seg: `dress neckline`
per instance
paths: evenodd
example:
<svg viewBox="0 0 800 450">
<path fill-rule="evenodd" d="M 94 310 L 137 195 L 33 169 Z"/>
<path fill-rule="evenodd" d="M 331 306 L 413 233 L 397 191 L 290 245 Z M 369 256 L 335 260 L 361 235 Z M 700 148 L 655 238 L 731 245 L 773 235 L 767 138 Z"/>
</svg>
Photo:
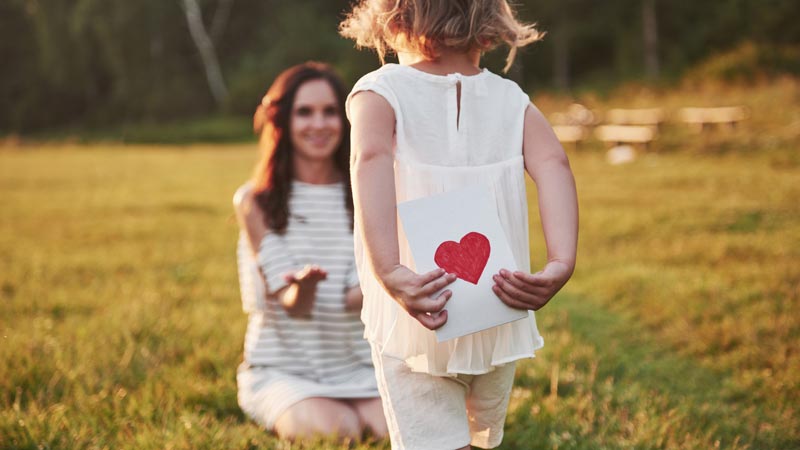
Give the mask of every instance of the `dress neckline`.
<svg viewBox="0 0 800 450">
<path fill-rule="evenodd" d="M 319 184 L 313 183 L 304 182 L 299 180 L 294 179 L 292 182 L 293 186 L 302 188 L 317 189 L 325 189 L 340 188 L 343 186 L 343 182 L 339 181 L 332 183 Z"/>
<path fill-rule="evenodd" d="M 477 74 L 466 75 L 456 72 L 444 75 L 435 74 L 424 71 L 411 66 L 394 63 L 387 63 L 384 67 L 395 67 L 419 78 L 437 82 L 445 82 L 449 83 L 456 81 L 478 79 L 489 73 L 488 68 L 482 68 Z"/>
</svg>

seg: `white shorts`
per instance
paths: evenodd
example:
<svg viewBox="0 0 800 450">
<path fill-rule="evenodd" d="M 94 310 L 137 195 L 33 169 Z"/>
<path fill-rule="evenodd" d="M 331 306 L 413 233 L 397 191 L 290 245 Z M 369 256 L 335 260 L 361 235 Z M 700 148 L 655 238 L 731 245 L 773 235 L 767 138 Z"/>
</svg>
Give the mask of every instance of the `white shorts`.
<svg viewBox="0 0 800 450">
<path fill-rule="evenodd" d="M 493 372 L 479 375 L 460 374 L 456 377 L 441 377 L 411 371 L 403 361 L 381 355 L 373 344 L 372 356 L 393 450 L 452 450 L 469 445 L 485 448 L 495 448 L 501 443 L 510 394 L 514 379 L 515 362 L 497 366 Z"/>
</svg>

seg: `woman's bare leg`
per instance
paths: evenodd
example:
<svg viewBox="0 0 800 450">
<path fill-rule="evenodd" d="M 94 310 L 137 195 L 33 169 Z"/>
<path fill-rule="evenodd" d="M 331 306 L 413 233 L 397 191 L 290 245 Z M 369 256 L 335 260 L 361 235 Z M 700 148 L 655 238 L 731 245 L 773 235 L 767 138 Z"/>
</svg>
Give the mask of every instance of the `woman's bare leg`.
<svg viewBox="0 0 800 450">
<path fill-rule="evenodd" d="M 350 400 L 359 418 L 362 428 L 369 428 L 374 436 L 380 439 L 388 437 L 388 430 L 380 398 L 368 398 L 366 399 L 354 399 Z"/>
<path fill-rule="evenodd" d="M 292 440 L 320 435 L 325 436 L 337 436 L 342 439 L 358 440 L 361 436 L 362 430 L 359 417 L 354 408 L 345 401 L 333 399 L 313 397 L 303 400 L 293 405 L 284 412 L 275 423 L 274 430 L 281 438 Z"/>
</svg>

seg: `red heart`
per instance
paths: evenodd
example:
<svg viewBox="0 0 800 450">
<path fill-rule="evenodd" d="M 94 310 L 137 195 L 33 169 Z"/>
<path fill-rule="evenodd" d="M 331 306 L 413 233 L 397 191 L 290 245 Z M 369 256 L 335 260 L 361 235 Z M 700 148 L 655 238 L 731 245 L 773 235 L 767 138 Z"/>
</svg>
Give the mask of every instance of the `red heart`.
<svg viewBox="0 0 800 450">
<path fill-rule="evenodd" d="M 487 237 L 482 234 L 475 232 L 470 232 L 463 236 L 459 243 L 452 241 L 446 241 L 439 245 L 435 253 L 434 260 L 437 265 L 449 273 L 454 273 L 457 277 L 473 284 L 477 284 L 486 265 L 490 254 L 490 243 Z"/>
</svg>

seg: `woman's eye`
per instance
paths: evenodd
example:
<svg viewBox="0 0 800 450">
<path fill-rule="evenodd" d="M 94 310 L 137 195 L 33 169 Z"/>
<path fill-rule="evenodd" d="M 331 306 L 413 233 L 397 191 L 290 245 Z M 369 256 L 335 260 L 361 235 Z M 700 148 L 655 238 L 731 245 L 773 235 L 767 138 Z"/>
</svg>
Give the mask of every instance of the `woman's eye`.
<svg viewBox="0 0 800 450">
<path fill-rule="evenodd" d="M 301 107 L 297 109 L 296 108 L 295 114 L 299 116 L 304 117 L 310 116 L 312 112 L 311 108 L 307 107 Z"/>
<path fill-rule="evenodd" d="M 327 117 L 330 117 L 337 116 L 338 112 L 337 108 L 333 107 L 327 107 L 323 110 L 323 114 Z"/>
</svg>

